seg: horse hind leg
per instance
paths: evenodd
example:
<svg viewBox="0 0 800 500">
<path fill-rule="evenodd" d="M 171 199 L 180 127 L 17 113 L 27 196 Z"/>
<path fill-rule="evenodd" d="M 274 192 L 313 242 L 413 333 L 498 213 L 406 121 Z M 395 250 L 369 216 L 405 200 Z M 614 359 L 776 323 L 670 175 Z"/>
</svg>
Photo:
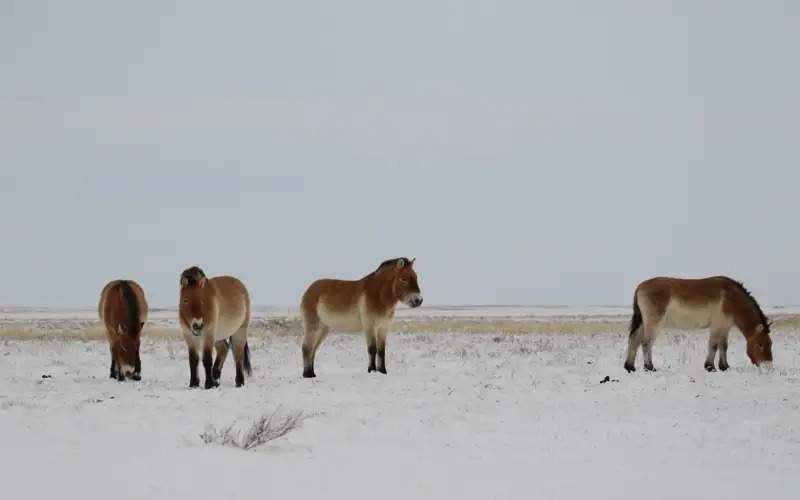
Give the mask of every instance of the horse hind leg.
<svg viewBox="0 0 800 500">
<path fill-rule="evenodd" d="M 316 353 L 323 341 L 330 331 L 328 327 L 318 322 L 314 323 L 310 322 L 304 322 L 304 338 L 302 346 L 303 360 L 303 378 L 312 378 L 316 377 L 314 366 Z"/>
<path fill-rule="evenodd" d="M 644 333 L 642 339 L 642 348 L 644 360 L 644 367 L 645 371 L 655 372 L 656 370 L 653 364 L 652 355 L 652 347 L 658 333 L 658 327 L 654 325 L 653 327 L 647 326 L 644 327 Z"/>
<path fill-rule="evenodd" d="M 630 373 L 636 371 L 635 364 L 636 356 L 640 345 L 642 344 L 643 331 L 643 327 L 640 325 L 629 334 L 627 353 L 624 365 L 625 370 Z"/>
<path fill-rule="evenodd" d="M 377 330 L 373 327 L 369 327 L 365 332 L 369 360 L 368 367 L 368 373 L 377 371 L 376 363 L 377 347 Z"/>
<path fill-rule="evenodd" d="M 110 367 L 110 378 L 117 379 L 118 375 L 118 367 L 117 367 L 115 350 L 114 345 L 110 343 L 110 356 L 111 360 Z"/>
<path fill-rule="evenodd" d="M 233 346 L 233 351 L 236 368 L 236 372 L 235 383 L 236 387 L 242 387 L 245 382 L 245 372 L 250 373 L 251 371 L 249 357 L 249 349 L 247 343 L 247 326 L 243 326 L 235 332 L 231 338 Z"/>
<path fill-rule="evenodd" d="M 212 376 L 214 379 L 216 384 L 219 384 L 221 376 L 222 369 L 228 354 L 230 343 L 230 339 L 223 339 L 215 343 L 216 357 L 212 370 Z"/>
</svg>

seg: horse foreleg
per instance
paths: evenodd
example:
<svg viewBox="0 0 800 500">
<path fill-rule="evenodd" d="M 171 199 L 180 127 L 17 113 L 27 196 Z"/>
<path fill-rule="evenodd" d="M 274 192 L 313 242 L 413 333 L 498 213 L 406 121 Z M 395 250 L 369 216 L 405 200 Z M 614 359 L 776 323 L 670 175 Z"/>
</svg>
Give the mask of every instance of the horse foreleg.
<svg viewBox="0 0 800 500">
<path fill-rule="evenodd" d="M 134 372 L 132 376 L 133 380 L 137 381 L 141 380 L 141 363 L 140 352 L 137 350 L 135 362 Z"/>
<path fill-rule="evenodd" d="M 714 363 L 717 351 L 719 346 L 720 340 L 720 333 L 718 330 L 712 329 L 709 335 L 707 355 L 704 365 L 705 369 L 710 372 L 717 371 Z"/>
<path fill-rule="evenodd" d="M 377 330 L 376 340 L 377 348 L 377 371 L 384 374 L 387 374 L 386 365 L 386 344 L 387 332 L 388 328 L 382 327 Z"/>
<path fill-rule="evenodd" d="M 368 354 L 369 358 L 368 373 L 376 371 L 377 337 L 376 329 L 374 327 L 370 327 L 365 330 Z"/>
<path fill-rule="evenodd" d="M 202 360 L 205 374 L 205 389 L 210 389 L 217 386 L 214 379 L 212 371 L 213 359 L 213 346 L 214 332 L 210 329 L 205 332 L 203 344 Z"/>
<path fill-rule="evenodd" d="M 719 361 L 718 366 L 721 371 L 726 371 L 729 367 L 727 359 L 728 340 L 729 334 L 729 330 L 726 330 L 720 333 L 719 352 Z"/>
<path fill-rule="evenodd" d="M 199 356 L 197 350 L 194 346 L 189 346 L 188 349 L 189 362 L 190 374 L 190 378 L 189 387 L 192 388 L 199 387 L 198 367 L 199 363 Z"/>
</svg>

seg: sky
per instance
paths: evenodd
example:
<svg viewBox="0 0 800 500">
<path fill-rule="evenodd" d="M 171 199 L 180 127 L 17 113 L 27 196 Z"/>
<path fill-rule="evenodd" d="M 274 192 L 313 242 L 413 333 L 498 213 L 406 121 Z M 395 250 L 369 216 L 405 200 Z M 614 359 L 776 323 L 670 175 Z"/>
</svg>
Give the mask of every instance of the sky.
<svg viewBox="0 0 800 500">
<path fill-rule="evenodd" d="M 791 1 L 568 1 L 446 2 L 429 0 L 314 2 L 37 2 L 0 0 L 0 9 L 0 305 L 83 306 L 96 304 L 102 285 L 114 278 L 135 279 L 144 287 L 152 307 L 176 305 L 180 271 L 197 264 L 210 275 L 236 275 L 247 284 L 255 305 L 295 306 L 309 283 L 320 277 L 358 279 L 392 256 L 414 257 L 427 304 L 629 304 L 637 282 L 655 275 L 698 277 L 723 273 L 744 281 L 764 304 L 800 304 L 800 127 L 799 3 Z"/>
</svg>

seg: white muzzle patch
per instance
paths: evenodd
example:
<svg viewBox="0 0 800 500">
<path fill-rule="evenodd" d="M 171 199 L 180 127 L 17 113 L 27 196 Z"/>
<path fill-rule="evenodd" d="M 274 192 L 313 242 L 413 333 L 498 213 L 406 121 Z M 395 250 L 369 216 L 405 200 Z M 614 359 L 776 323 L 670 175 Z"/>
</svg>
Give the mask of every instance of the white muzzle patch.
<svg viewBox="0 0 800 500">
<path fill-rule="evenodd" d="M 190 325 L 191 331 L 194 336 L 198 336 L 202 335 L 203 325 L 203 320 L 196 318 L 192 318 Z"/>
</svg>

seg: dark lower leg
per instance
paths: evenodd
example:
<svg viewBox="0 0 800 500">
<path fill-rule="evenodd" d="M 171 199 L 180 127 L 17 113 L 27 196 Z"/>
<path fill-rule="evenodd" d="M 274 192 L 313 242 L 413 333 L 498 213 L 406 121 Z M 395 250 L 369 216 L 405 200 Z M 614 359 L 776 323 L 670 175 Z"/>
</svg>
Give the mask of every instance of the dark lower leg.
<svg viewBox="0 0 800 500">
<path fill-rule="evenodd" d="M 212 372 L 212 366 L 213 354 L 211 346 L 206 346 L 203 350 L 203 365 L 205 373 L 205 388 L 208 389 L 215 387 L 217 385 L 214 380 Z"/>
<path fill-rule="evenodd" d="M 190 348 L 189 351 L 190 382 L 189 386 L 192 388 L 195 387 L 199 387 L 198 366 L 199 362 L 199 358 L 198 354 L 195 350 Z"/>
<path fill-rule="evenodd" d="M 212 371 L 212 375 L 217 384 L 220 382 L 222 368 L 227 356 L 228 352 L 228 340 L 223 340 L 216 343 L 216 358 L 214 362 Z"/>
<path fill-rule="evenodd" d="M 726 371 L 729 367 L 727 360 L 727 351 L 728 345 L 726 341 L 722 341 L 719 346 L 719 361 L 718 366 L 721 371 Z"/>
<path fill-rule="evenodd" d="M 116 379 L 117 377 L 118 371 L 115 360 L 112 353 L 112 356 L 110 368 L 110 378 Z"/>
<path fill-rule="evenodd" d="M 238 342 L 234 346 L 234 356 L 235 360 L 236 372 L 235 383 L 236 387 L 242 387 L 245 381 L 244 372 L 244 364 L 245 344 Z"/>
<path fill-rule="evenodd" d="M 644 361 L 644 367 L 645 371 L 656 371 L 653 364 L 652 357 L 652 339 L 646 339 L 642 341 L 642 346 Z"/>
<path fill-rule="evenodd" d="M 304 368 L 303 373 L 303 378 L 312 378 L 316 376 L 314 370 L 314 353 L 312 348 L 307 341 L 302 344 L 303 364 Z"/>
<path fill-rule="evenodd" d="M 385 337 L 381 336 L 378 340 L 377 345 L 377 371 L 384 374 L 387 374 L 385 361 L 386 361 L 385 355 L 386 353 L 386 342 Z"/>
<path fill-rule="evenodd" d="M 707 357 L 705 361 L 704 366 L 707 371 L 712 372 L 716 371 L 716 366 L 715 368 L 714 362 L 718 348 L 718 344 L 715 342 L 709 342 L 708 352 Z"/>
<path fill-rule="evenodd" d="M 628 349 L 624 366 L 627 372 L 635 372 L 635 360 L 640 342 L 641 329 L 639 332 L 635 332 L 629 336 L 629 340 Z"/>
<path fill-rule="evenodd" d="M 141 380 L 141 362 L 140 353 L 138 352 L 137 351 L 135 363 L 134 373 L 132 376 L 133 380 L 137 381 Z"/>
<path fill-rule="evenodd" d="M 368 373 L 376 371 L 376 361 L 377 347 L 374 339 L 368 340 L 368 352 L 369 358 Z"/>
</svg>

